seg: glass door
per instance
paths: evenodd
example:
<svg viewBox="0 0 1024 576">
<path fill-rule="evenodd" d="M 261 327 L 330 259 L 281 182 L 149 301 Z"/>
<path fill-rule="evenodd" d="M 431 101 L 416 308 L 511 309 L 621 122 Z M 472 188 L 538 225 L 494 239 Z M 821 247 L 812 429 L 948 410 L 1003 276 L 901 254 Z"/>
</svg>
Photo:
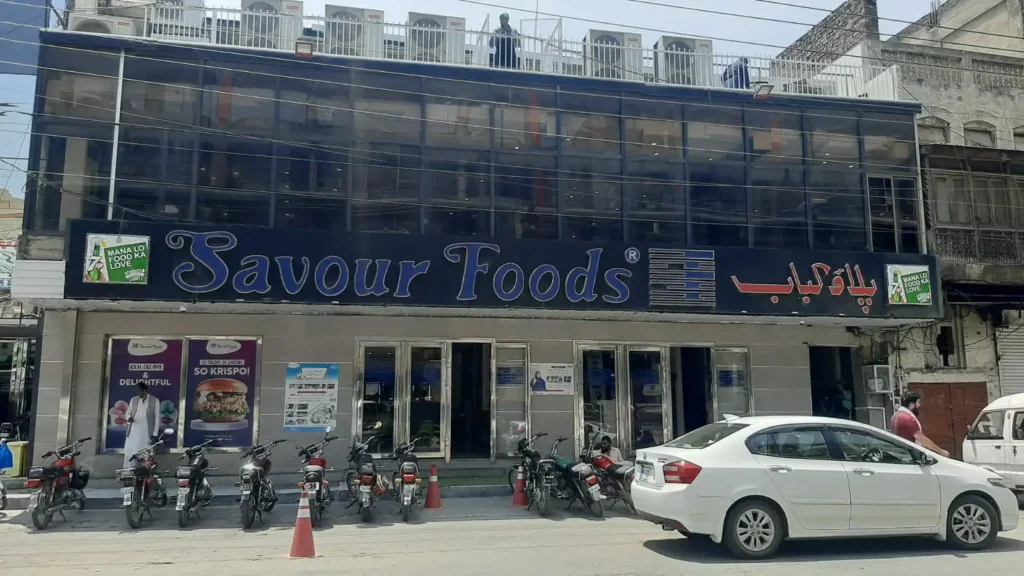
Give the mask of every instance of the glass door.
<svg viewBox="0 0 1024 576">
<path fill-rule="evenodd" d="M 712 384 L 713 420 L 718 421 L 727 414 L 743 417 L 752 415 L 752 397 L 749 378 L 749 351 L 745 349 L 723 348 L 714 348 L 712 352 L 713 375 Z"/>
<path fill-rule="evenodd" d="M 495 376 L 492 397 L 493 428 L 492 433 L 492 461 L 497 457 L 517 457 L 516 449 L 520 440 L 529 437 L 529 402 L 527 369 L 528 365 L 528 349 L 526 344 L 496 344 L 495 349 Z"/>
<path fill-rule="evenodd" d="M 577 452 L 584 447 L 589 447 L 592 442 L 599 441 L 605 436 L 609 437 L 613 446 L 617 446 L 624 451 L 628 448 L 622 441 L 619 423 L 620 419 L 618 400 L 619 396 L 617 381 L 619 354 L 616 346 L 598 346 L 582 346 L 577 349 L 577 387 L 578 409 L 582 425 L 577 428 L 583 436 L 577 439 Z"/>
<path fill-rule="evenodd" d="M 406 374 L 402 400 L 403 408 L 401 437 L 403 442 L 417 439 L 416 452 L 420 457 L 449 458 L 450 434 L 450 388 L 449 383 L 450 361 L 448 344 L 442 342 L 406 343 Z"/>
<path fill-rule="evenodd" d="M 357 364 L 357 388 L 354 392 L 355 401 L 352 437 L 364 440 L 375 434 L 381 440 L 376 447 L 376 454 L 390 454 L 394 449 L 399 430 L 399 406 L 398 402 L 400 385 L 399 368 L 400 349 L 398 343 L 360 343 L 358 347 Z M 375 429 L 376 422 L 381 422 L 381 428 Z"/>
<path fill-rule="evenodd" d="M 625 350 L 626 365 L 624 398 L 628 398 L 628 410 L 626 415 L 631 433 L 628 437 L 629 443 L 621 448 L 627 454 L 632 453 L 639 449 L 660 445 L 672 438 L 671 409 L 672 405 L 670 380 L 667 348 L 655 347 L 627 346 Z"/>
</svg>

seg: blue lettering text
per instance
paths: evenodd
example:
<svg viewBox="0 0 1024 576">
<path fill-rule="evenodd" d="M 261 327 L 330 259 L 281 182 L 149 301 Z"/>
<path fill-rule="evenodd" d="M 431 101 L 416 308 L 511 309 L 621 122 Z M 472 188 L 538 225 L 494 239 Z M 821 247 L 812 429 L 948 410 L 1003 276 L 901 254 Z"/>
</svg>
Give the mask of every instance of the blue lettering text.
<svg viewBox="0 0 1024 576">
<path fill-rule="evenodd" d="M 470 242 L 452 244 L 446 247 L 444 251 L 445 258 L 452 263 L 457 263 L 463 260 L 463 256 L 458 253 L 461 248 L 465 251 L 465 260 L 460 289 L 457 299 L 461 301 L 469 301 L 476 300 L 476 276 L 481 273 L 486 274 L 489 268 L 489 264 L 480 264 L 481 251 L 486 248 L 500 254 L 500 249 L 498 245 L 494 244 Z"/>
<path fill-rule="evenodd" d="M 418 276 L 426 274 L 430 266 L 430 261 L 424 261 L 417 263 L 410 261 L 400 261 L 400 267 L 399 280 L 395 291 L 394 296 L 398 298 L 407 298 L 411 296 L 410 289 L 411 282 Z"/>
<path fill-rule="evenodd" d="M 534 269 L 529 278 L 531 296 L 539 302 L 547 302 L 553 300 L 558 294 L 561 287 L 559 274 L 557 268 L 550 264 L 543 264 Z M 550 282 L 546 289 L 541 290 L 541 284 L 545 276 L 550 276 Z"/>
<path fill-rule="evenodd" d="M 181 230 L 176 230 L 169 233 L 166 238 L 166 244 L 173 249 L 180 249 L 184 247 L 186 237 L 192 240 L 190 252 L 192 257 L 210 273 L 211 277 L 206 284 L 191 284 L 183 277 L 187 274 L 196 270 L 196 265 L 191 262 L 185 262 L 177 266 L 172 274 L 173 280 L 178 287 L 185 291 L 192 293 L 206 293 L 213 292 L 223 287 L 229 279 L 229 268 L 219 256 L 218 252 L 230 250 L 237 246 L 237 239 L 234 235 L 227 232 L 208 232 L 204 233 Z"/>
<path fill-rule="evenodd" d="M 337 256 L 328 256 L 319 262 L 315 271 L 314 279 L 317 290 L 326 297 L 334 297 L 340 295 L 347 287 L 349 280 L 349 269 L 345 261 L 341 258 Z M 330 287 L 327 283 L 327 277 L 332 267 L 338 267 L 338 279 Z"/>
<path fill-rule="evenodd" d="M 496 269 L 493 281 L 493 286 L 496 296 L 503 301 L 508 302 L 514 301 L 520 297 L 524 291 L 525 279 L 525 275 L 523 270 L 517 263 L 505 263 Z M 505 290 L 505 280 L 509 274 L 513 274 L 513 284 L 510 290 Z"/>
</svg>

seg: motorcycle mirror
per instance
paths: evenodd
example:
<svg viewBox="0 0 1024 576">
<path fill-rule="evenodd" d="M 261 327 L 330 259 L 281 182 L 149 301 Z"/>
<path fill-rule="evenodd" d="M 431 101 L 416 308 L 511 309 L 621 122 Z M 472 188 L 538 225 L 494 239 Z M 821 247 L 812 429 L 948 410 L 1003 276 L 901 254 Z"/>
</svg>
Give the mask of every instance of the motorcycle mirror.
<svg viewBox="0 0 1024 576">
<path fill-rule="evenodd" d="M 329 435 L 332 430 L 332 428 L 331 426 L 327 426 L 325 431 L 325 435 Z"/>
<path fill-rule="evenodd" d="M 378 421 L 376 421 L 373 427 L 374 431 L 375 430 L 382 428 L 382 422 Z"/>
<path fill-rule="evenodd" d="M 164 434 L 168 435 L 172 435 L 175 434 L 175 430 L 170 428 L 168 428 L 164 430 Z"/>
</svg>

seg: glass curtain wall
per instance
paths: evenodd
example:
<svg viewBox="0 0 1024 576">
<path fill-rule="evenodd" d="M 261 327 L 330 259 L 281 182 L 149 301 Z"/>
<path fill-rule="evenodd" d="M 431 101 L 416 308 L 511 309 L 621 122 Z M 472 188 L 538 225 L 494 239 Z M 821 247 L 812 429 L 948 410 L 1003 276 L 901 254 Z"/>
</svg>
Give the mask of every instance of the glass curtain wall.
<svg viewBox="0 0 1024 576">
<path fill-rule="evenodd" d="M 694 102 L 638 92 L 597 92 L 589 87 L 550 84 L 523 86 L 433 77 L 437 70 L 423 65 L 408 73 L 359 67 L 327 67 L 298 62 L 280 65 L 239 55 L 190 50 L 178 60 L 129 51 L 125 58 L 114 217 L 271 226 L 275 228 L 672 245 L 790 249 L 868 250 L 874 223 L 892 230 L 869 199 L 867 176 L 913 181 L 916 164 L 912 114 L 860 112 L 805 98 L 753 103 L 724 94 Z M 67 218 L 106 218 L 113 144 L 114 99 L 117 92 L 118 54 L 45 46 L 32 162 L 37 174 L 29 224 L 34 231 L 60 233 Z M 893 214 L 902 221 L 901 251 L 913 251 L 910 212 Z M 898 203 L 916 195 L 916 188 L 892 193 Z"/>
</svg>

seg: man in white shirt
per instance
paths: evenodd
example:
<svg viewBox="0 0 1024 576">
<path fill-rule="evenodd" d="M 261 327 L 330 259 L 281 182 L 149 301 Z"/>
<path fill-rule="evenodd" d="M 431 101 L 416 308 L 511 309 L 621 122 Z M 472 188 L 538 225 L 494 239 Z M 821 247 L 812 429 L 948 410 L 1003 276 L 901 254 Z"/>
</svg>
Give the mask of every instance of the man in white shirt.
<svg viewBox="0 0 1024 576">
<path fill-rule="evenodd" d="M 609 458 L 613 463 L 617 464 L 626 463 L 621 452 L 617 447 L 612 446 L 611 439 L 609 436 L 605 435 L 601 440 L 594 455 L 603 455 Z"/>
</svg>

